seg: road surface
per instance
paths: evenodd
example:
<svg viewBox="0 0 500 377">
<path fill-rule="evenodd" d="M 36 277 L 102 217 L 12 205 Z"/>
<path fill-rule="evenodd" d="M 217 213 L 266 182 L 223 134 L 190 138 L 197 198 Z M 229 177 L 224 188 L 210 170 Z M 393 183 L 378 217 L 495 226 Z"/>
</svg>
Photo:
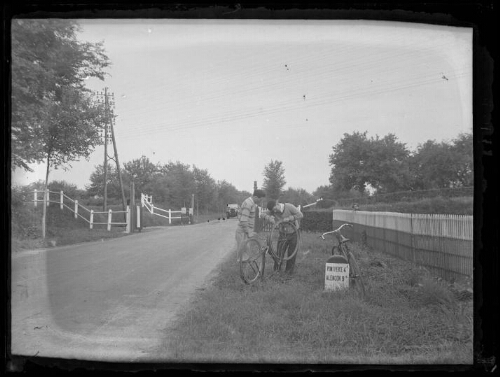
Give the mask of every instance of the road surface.
<svg viewBox="0 0 500 377">
<path fill-rule="evenodd" d="M 196 289 L 208 283 L 222 259 L 233 252 L 235 246 L 234 233 L 237 221 L 233 220 L 215 221 L 187 226 L 170 227 L 152 230 L 102 242 L 95 242 L 50 249 L 15 253 L 12 257 L 12 354 L 19 355 L 101 361 L 142 361 L 155 360 L 167 356 L 154 354 L 160 348 L 165 329 L 172 325 L 176 315 L 186 308 Z"/>
</svg>

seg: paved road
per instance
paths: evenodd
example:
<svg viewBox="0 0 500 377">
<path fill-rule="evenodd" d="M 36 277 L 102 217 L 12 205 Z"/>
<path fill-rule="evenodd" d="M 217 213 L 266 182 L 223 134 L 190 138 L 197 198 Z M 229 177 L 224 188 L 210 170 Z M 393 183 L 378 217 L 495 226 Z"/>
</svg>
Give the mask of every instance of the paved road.
<svg viewBox="0 0 500 377">
<path fill-rule="evenodd" d="M 196 289 L 206 284 L 223 258 L 235 250 L 234 232 L 237 221 L 229 220 L 153 230 L 103 242 L 96 242 L 44 250 L 15 253 L 12 258 L 12 353 L 16 355 L 38 356 L 103 361 L 141 361 L 154 360 L 166 355 L 154 355 L 162 341 L 162 333 L 172 322 L 181 309 L 185 308 Z"/>
</svg>

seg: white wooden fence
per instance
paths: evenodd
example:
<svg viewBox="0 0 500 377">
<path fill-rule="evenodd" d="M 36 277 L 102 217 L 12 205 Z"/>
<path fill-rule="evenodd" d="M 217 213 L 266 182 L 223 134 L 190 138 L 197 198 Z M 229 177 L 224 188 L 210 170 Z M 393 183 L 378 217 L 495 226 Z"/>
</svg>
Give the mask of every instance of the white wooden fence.
<svg viewBox="0 0 500 377">
<path fill-rule="evenodd" d="M 78 203 L 78 200 L 74 200 L 65 195 L 63 191 L 57 192 L 48 190 L 44 191 L 35 189 L 33 192 L 33 202 L 36 208 L 39 202 L 43 204 L 44 201 L 43 194 L 46 193 L 46 204 L 48 207 L 50 203 L 54 203 L 59 204 L 61 210 L 66 208 L 73 212 L 75 220 L 79 217 L 89 223 L 90 229 L 93 229 L 94 225 L 106 225 L 109 232 L 112 226 L 125 226 L 125 232 L 130 233 L 130 209 L 128 205 L 126 211 L 114 211 L 110 209 L 104 212 L 90 210 L 84 206 Z M 107 215 L 107 222 L 94 222 L 94 216 L 101 214 Z M 121 222 L 113 221 L 113 215 L 125 213 L 125 222 Z M 82 213 L 88 213 L 89 219 L 82 215 Z M 71 206 L 66 205 L 67 201 L 71 202 Z M 42 193 L 42 198 L 41 200 L 38 195 Z M 51 194 L 53 194 L 51 199 Z"/>
<path fill-rule="evenodd" d="M 400 258 L 412 261 L 429 269 L 445 278 L 461 276 L 472 276 L 473 266 L 473 216 L 446 215 L 407 214 L 388 212 L 378 212 L 339 210 L 333 210 L 334 228 L 342 222 L 357 224 L 352 231 L 346 230 L 346 236 L 367 243 L 375 249 L 385 252 Z"/>
<path fill-rule="evenodd" d="M 155 206 L 152 202 L 152 196 L 141 193 L 141 206 L 146 208 L 150 213 L 160 217 L 167 218 L 170 224 L 172 223 L 172 219 L 183 219 L 183 215 L 187 215 L 187 209 L 183 208 L 179 211 L 172 210 L 170 209 L 166 210 Z M 189 207 L 189 215 L 193 215 L 193 209 Z M 159 210 L 162 213 L 158 213 Z"/>
</svg>

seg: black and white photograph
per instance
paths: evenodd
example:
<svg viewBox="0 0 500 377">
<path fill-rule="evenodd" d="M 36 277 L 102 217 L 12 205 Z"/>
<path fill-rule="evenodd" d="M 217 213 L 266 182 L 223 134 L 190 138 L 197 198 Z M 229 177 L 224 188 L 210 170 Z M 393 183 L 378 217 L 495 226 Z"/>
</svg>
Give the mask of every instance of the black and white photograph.
<svg viewBox="0 0 500 377">
<path fill-rule="evenodd" d="M 214 17 L 156 17 L 15 16 L 10 21 L 11 64 L 10 307 L 10 351 L 13 356 L 90 362 L 180 365 L 210 364 L 251 370 L 268 365 L 330 366 L 446 366 L 471 367 L 474 363 L 475 204 L 474 108 L 473 27 L 454 23 L 353 18 L 325 19 L 237 18 L 243 7 L 237 3 Z"/>
</svg>

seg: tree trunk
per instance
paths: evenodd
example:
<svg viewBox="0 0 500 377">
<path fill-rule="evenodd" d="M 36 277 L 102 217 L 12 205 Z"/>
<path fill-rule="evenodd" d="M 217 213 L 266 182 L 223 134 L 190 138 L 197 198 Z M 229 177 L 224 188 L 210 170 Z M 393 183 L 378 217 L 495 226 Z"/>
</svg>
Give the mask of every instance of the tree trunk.
<svg viewBox="0 0 500 377">
<path fill-rule="evenodd" d="M 45 182 L 44 193 L 44 197 L 42 213 L 42 238 L 45 239 L 46 237 L 46 223 L 47 193 L 48 187 L 49 167 L 50 157 L 48 154 L 47 159 L 47 165 Z"/>
</svg>

